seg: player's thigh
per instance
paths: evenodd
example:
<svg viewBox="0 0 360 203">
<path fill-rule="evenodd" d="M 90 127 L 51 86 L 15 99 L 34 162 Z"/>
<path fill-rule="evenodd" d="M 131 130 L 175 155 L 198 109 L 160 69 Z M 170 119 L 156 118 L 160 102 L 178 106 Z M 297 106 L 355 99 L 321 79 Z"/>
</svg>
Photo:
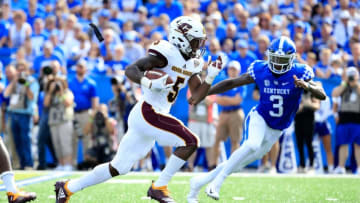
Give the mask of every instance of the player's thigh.
<svg viewBox="0 0 360 203">
<path fill-rule="evenodd" d="M 179 120 L 170 114 L 166 114 L 154 111 L 150 104 L 142 103 L 140 108 L 142 117 L 141 117 L 140 121 L 143 121 L 141 127 L 140 131 L 145 133 L 145 135 L 151 137 L 157 141 L 161 146 L 176 146 L 174 147 L 183 146 L 199 146 L 200 142 L 197 136 Z"/>
<path fill-rule="evenodd" d="M 137 130 L 129 129 L 127 133 L 126 133 L 121 141 L 116 154 L 111 162 L 111 165 L 115 168 L 116 168 L 120 175 L 126 174 L 131 168 L 134 164 L 137 161 L 146 156 L 146 155 L 151 149 L 154 144 L 154 140 L 150 137 L 142 136 L 139 132 L 135 131 Z"/>
<path fill-rule="evenodd" d="M 254 109 L 249 112 L 249 113 L 246 119 L 245 124 L 245 137 L 244 146 L 245 144 L 254 150 L 258 150 L 260 148 L 265 136 L 265 132 L 268 126 L 267 125 L 265 121 L 259 113 Z"/>
</svg>

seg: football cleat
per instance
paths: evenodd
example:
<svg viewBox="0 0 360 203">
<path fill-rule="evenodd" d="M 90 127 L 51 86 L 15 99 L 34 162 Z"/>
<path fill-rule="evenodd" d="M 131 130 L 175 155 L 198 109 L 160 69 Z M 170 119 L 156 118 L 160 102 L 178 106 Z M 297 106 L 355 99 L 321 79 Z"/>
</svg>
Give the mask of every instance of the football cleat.
<svg viewBox="0 0 360 203">
<path fill-rule="evenodd" d="M 69 180 L 65 181 L 57 181 L 55 184 L 56 202 L 57 203 L 68 203 L 70 198 L 70 197 L 73 193 L 68 190 L 67 185 L 69 181 Z"/>
<path fill-rule="evenodd" d="M 206 191 L 207 196 L 208 196 L 213 199 L 215 200 L 219 200 L 219 193 L 220 192 L 216 191 L 215 185 L 214 187 L 212 184 L 209 184 L 206 188 L 205 193 Z"/>
<path fill-rule="evenodd" d="M 148 190 L 147 195 L 149 197 L 152 199 L 156 200 L 161 203 L 175 203 L 175 200 L 170 197 L 170 193 L 168 190 L 167 186 L 163 186 L 157 187 L 154 185 L 154 181 L 152 181 L 152 184 Z"/>
<path fill-rule="evenodd" d="M 8 198 L 8 202 L 11 203 L 23 203 L 31 201 L 36 199 L 36 193 L 32 192 L 27 192 L 19 190 L 17 193 L 8 192 L 7 194 Z"/>
</svg>

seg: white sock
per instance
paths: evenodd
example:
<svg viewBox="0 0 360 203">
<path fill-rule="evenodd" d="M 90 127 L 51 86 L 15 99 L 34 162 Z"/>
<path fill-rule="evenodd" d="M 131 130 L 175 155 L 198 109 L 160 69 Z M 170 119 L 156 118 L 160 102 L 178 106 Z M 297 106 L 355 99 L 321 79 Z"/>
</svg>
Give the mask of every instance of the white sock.
<svg viewBox="0 0 360 203">
<path fill-rule="evenodd" d="M 92 171 L 78 179 L 72 180 L 67 185 L 69 190 L 73 193 L 74 193 L 87 187 L 98 184 L 104 182 L 112 177 L 109 170 L 109 163 L 107 163 L 96 166 Z"/>
<path fill-rule="evenodd" d="M 203 185 L 207 184 L 213 180 L 221 171 L 222 170 L 226 163 L 226 161 L 225 161 L 220 164 L 214 169 L 209 172 L 204 174 L 200 176 L 199 175 L 199 180 L 201 181 L 197 182 L 201 184 L 199 185 Z"/>
<path fill-rule="evenodd" d="M 7 172 L 4 172 L 0 175 L 1 179 L 2 179 L 8 193 L 9 192 L 16 193 L 17 191 L 17 189 L 14 178 L 14 173 L 10 171 L 5 171 Z"/>
<path fill-rule="evenodd" d="M 226 162 L 222 169 L 216 177 L 212 182 L 218 191 L 226 178 L 226 177 L 230 175 L 231 173 L 241 169 L 256 158 L 254 155 L 255 155 L 254 151 L 250 150 L 252 149 L 245 145 L 244 145 L 232 153 L 230 157 Z"/>
<path fill-rule="evenodd" d="M 187 162 L 181 159 L 175 155 L 171 155 L 167 164 L 163 171 L 161 173 L 158 179 L 154 184 L 157 187 L 167 185 L 170 180 L 175 173 Z"/>
<path fill-rule="evenodd" d="M 328 168 L 328 172 L 331 173 L 334 171 L 334 166 L 333 165 L 329 165 Z"/>
</svg>

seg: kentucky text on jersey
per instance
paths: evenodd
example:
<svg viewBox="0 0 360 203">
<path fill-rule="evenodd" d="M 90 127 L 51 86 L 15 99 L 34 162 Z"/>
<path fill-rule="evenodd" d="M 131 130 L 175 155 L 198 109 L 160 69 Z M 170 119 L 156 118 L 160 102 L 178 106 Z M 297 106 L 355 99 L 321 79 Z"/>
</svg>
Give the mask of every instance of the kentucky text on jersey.
<svg viewBox="0 0 360 203">
<path fill-rule="evenodd" d="M 270 88 L 264 88 L 264 93 L 270 94 L 274 94 L 289 95 L 290 93 L 290 89 L 286 89 Z"/>
</svg>

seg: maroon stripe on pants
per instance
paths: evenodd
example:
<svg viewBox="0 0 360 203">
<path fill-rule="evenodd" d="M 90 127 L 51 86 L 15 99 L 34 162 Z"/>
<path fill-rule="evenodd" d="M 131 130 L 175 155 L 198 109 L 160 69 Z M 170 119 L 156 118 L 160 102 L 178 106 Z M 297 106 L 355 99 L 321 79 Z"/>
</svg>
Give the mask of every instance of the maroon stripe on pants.
<svg viewBox="0 0 360 203">
<path fill-rule="evenodd" d="M 142 107 L 142 113 L 145 120 L 151 125 L 162 130 L 172 133 L 181 138 L 185 142 L 186 146 L 198 146 L 198 141 L 195 135 L 182 124 L 182 123 L 175 119 L 155 112 L 151 105 L 145 102 L 143 102 Z"/>
</svg>

